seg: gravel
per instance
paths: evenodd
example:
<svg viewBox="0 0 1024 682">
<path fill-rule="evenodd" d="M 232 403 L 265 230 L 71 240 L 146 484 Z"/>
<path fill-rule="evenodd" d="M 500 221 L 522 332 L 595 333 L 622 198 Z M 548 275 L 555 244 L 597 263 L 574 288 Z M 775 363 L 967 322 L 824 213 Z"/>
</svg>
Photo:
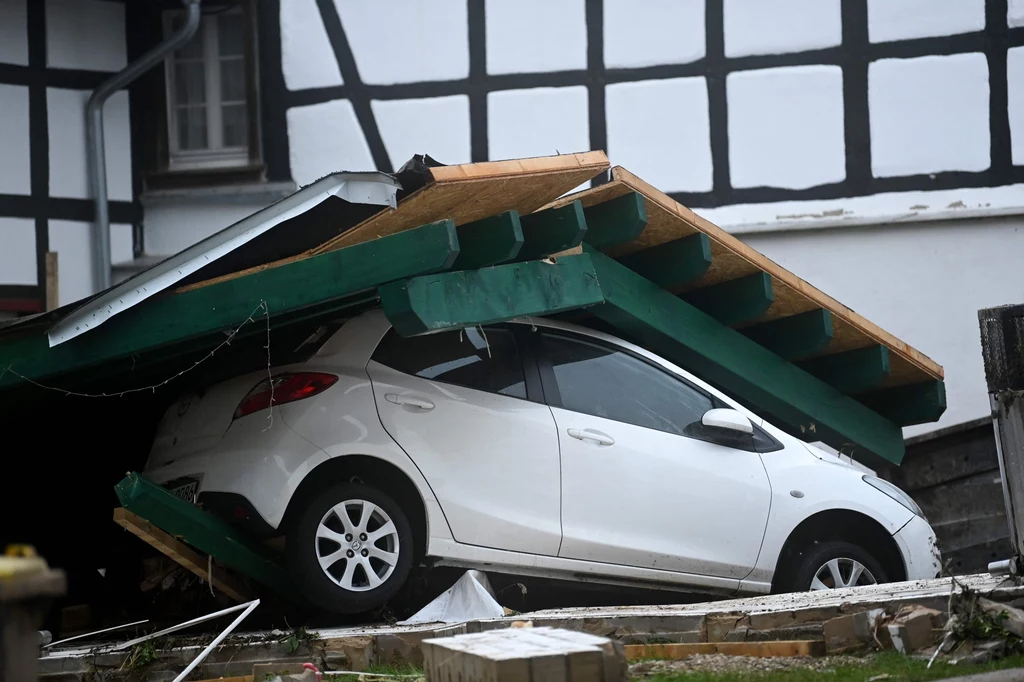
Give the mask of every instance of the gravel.
<svg viewBox="0 0 1024 682">
<path fill-rule="evenodd" d="M 733 656 L 721 654 L 695 655 L 676 661 L 645 661 L 630 665 L 630 673 L 632 677 L 641 679 L 646 676 L 662 673 L 679 672 L 693 672 L 697 671 L 715 673 L 737 672 L 750 673 L 760 673 L 789 670 L 797 668 L 819 671 L 829 670 L 841 666 L 864 665 L 868 663 L 866 659 L 849 656 L 815 657 L 755 657 Z"/>
</svg>

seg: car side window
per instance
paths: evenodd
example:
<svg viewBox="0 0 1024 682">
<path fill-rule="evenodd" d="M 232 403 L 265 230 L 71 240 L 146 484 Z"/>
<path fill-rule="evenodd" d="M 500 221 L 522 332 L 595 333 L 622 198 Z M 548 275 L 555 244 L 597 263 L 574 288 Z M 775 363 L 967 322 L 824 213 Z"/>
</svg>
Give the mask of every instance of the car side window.
<svg viewBox="0 0 1024 682">
<path fill-rule="evenodd" d="M 563 409 L 570 410 L 678 435 L 690 435 L 688 427 L 695 423 L 699 424 L 703 414 L 714 407 L 711 397 L 663 371 L 627 353 L 576 338 L 546 332 L 541 335 L 544 353 L 551 366 Z"/>
<path fill-rule="evenodd" d="M 522 363 L 513 332 L 499 328 L 468 328 L 463 330 L 437 333 L 423 336 L 404 338 L 391 329 L 377 348 L 372 359 L 397 371 L 426 379 L 512 397 L 526 399 L 527 395 Z"/>
</svg>

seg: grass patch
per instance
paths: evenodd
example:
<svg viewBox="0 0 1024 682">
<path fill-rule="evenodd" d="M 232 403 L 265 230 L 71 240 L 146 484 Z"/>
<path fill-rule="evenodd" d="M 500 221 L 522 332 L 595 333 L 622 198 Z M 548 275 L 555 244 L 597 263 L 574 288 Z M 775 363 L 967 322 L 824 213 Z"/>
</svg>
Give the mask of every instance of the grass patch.
<svg viewBox="0 0 1024 682">
<path fill-rule="evenodd" d="M 877 676 L 888 675 L 884 682 L 923 682 L 1017 667 L 1024 667 L 1024 656 L 1013 656 L 985 664 L 976 665 L 970 664 L 953 665 L 937 662 L 929 670 L 926 662 L 892 652 L 884 652 L 870 657 L 870 661 L 864 665 L 839 666 L 830 672 L 808 669 L 798 669 L 761 673 L 752 673 L 748 671 L 720 673 L 693 671 L 657 674 L 640 678 L 646 682 L 742 682 L 746 680 L 757 680 L 761 682 L 816 682 L 824 679 L 833 682 L 863 682 Z"/>
</svg>

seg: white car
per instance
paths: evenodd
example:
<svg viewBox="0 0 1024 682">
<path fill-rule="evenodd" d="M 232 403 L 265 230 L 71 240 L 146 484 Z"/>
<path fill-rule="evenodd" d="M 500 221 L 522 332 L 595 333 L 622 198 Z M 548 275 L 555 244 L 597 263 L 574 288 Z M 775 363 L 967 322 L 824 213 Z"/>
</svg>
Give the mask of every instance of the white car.
<svg viewBox="0 0 1024 682">
<path fill-rule="evenodd" d="M 162 419 L 145 471 L 146 476 L 261 538 L 284 534 L 288 567 L 306 595 L 317 605 L 338 612 L 362 612 L 379 606 L 396 593 L 415 565 L 425 562 L 552 578 L 730 594 L 834 588 L 938 576 L 940 568 L 934 533 L 918 506 L 901 490 L 783 432 L 685 370 L 641 348 L 604 333 L 550 320 L 530 320 L 403 339 L 378 309 L 318 330 L 281 366 L 228 380 L 175 402 Z"/>
</svg>

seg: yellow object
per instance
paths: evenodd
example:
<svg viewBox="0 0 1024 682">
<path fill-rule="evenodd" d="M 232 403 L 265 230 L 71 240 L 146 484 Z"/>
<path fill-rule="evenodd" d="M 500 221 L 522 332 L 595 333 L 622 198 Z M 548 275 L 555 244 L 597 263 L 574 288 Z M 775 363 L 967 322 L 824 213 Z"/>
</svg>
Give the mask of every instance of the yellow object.
<svg viewBox="0 0 1024 682">
<path fill-rule="evenodd" d="M 21 577 L 42 572 L 48 570 L 48 565 L 44 558 L 38 557 L 33 547 L 28 545 L 8 545 L 5 550 L 4 556 L 0 557 L 0 580 Z"/>
</svg>

